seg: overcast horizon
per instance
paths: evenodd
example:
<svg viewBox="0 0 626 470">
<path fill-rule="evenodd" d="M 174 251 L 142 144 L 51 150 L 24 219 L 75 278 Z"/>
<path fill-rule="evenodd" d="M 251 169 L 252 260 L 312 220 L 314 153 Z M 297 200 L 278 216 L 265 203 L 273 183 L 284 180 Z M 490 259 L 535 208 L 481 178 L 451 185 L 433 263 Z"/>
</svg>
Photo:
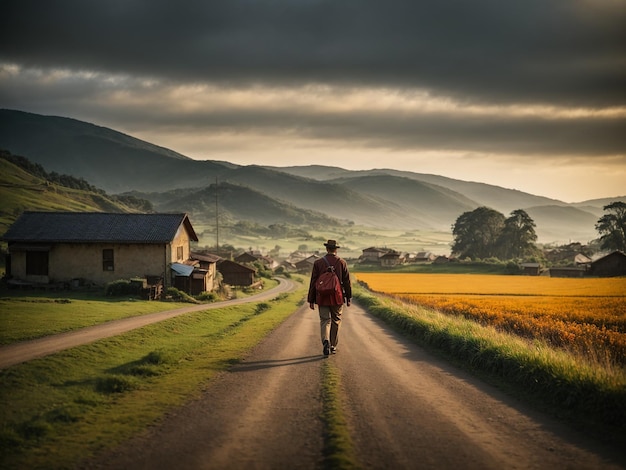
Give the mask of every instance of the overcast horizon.
<svg viewBox="0 0 626 470">
<path fill-rule="evenodd" d="M 570 202 L 626 195 L 626 0 L 531 0 L 516 5 L 492 0 L 429 2 L 419 1 L 273 1 L 183 2 L 120 0 L 106 2 L 10 0 L 5 2 L 0 22 L 0 108 L 67 117 L 110 128 L 197 159 L 275 166 L 329 165 L 352 170 L 390 168 L 491 184 Z"/>
</svg>

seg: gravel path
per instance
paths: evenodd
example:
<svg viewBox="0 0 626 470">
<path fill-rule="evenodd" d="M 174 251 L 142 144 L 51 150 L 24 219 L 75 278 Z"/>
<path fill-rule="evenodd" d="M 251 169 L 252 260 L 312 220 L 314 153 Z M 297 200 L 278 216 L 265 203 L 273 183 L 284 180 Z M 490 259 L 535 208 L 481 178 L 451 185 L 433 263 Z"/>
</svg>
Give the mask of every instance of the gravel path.
<svg viewBox="0 0 626 470">
<path fill-rule="evenodd" d="M 331 360 L 340 373 L 342 385 L 342 403 L 361 468 L 375 469 L 626 469 L 624 453 L 604 448 L 551 419 L 530 410 L 468 374 L 430 355 L 391 331 L 356 305 L 351 306 L 345 313 L 338 354 L 327 358 L 321 356 L 317 314 L 304 305 L 268 336 L 245 360 L 211 382 L 201 398 L 171 412 L 158 424 L 118 448 L 99 456 L 80 468 L 119 469 L 323 469 L 323 427 L 320 417 L 321 364 Z"/>
<path fill-rule="evenodd" d="M 226 301 L 207 304 L 194 304 L 181 308 L 117 320 L 60 334 L 52 335 L 41 338 L 0 347 L 0 369 L 45 356 L 73 347 L 121 334 L 128 331 L 171 318 L 190 312 L 213 309 L 255 301 L 271 300 L 281 293 L 288 292 L 296 288 L 295 283 L 289 279 L 279 278 L 280 284 L 272 289 L 250 296 Z"/>
</svg>

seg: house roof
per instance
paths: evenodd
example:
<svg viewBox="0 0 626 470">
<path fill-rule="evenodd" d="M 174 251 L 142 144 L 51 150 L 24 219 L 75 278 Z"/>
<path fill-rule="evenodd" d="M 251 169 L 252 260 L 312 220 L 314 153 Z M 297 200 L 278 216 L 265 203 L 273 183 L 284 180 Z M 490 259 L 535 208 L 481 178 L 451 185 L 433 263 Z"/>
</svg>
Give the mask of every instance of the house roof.
<svg viewBox="0 0 626 470">
<path fill-rule="evenodd" d="M 194 271 L 194 267 L 180 263 L 172 263 L 171 265 L 171 269 L 176 275 L 186 277 L 190 276 L 193 272 Z"/>
<path fill-rule="evenodd" d="M 185 227 L 193 241 L 199 241 L 186 213 L 170 214 L 135 214 L 113 213 L 77 212 L 24 212 L 6 232 L 2 239 L 9 242 L 60 242 L 101 243 L 106 242 L 129 243 L 167 243 L 174 239 L 181 225 Z"/>
<path fill-rule="evenodd" d="M 217 267 L 218 265 L 218 270 L 223 271 L 245 273 L 256 273 L 257 270 L 233 261 L 223 259 L 218 262 Z"/>
<path fill-rule="evenodd" d="M 205 254 L 194 252 L 191 253 L 191 258 L 197 260 L 206 262 L 210 263 L 214 263 L 218 262 L 221 258 L 220 256 L 212 254 Z"/>
<path fill-rule="evenodd" d="M 592 262 L 592 266 L 593 265 L 601 264 L 612 258 L 626 258 L 626 254 L 622 251 L 616 250 L 597 259 Z"/>
</svg>

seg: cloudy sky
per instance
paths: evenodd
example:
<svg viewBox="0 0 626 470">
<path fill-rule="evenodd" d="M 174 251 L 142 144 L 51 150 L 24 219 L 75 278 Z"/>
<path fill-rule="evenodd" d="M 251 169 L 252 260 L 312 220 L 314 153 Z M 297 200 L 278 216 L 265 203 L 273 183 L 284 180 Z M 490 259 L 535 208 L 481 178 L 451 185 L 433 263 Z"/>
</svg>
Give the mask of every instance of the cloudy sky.
<svg viewBox="0 0 626 470">
<path fill-rule="evenodd" d="M 429 0 L 226 0 L 222 1 L 108 0 L 4 0 L 0 9 L 0 107 L 75 118 L 118 130 L 194 158 L 279 166 L 322 164 L 352 169 L 395 168 L 499 185 L 571 202 L 626 194 L 626 0 Z"/>
</svg>

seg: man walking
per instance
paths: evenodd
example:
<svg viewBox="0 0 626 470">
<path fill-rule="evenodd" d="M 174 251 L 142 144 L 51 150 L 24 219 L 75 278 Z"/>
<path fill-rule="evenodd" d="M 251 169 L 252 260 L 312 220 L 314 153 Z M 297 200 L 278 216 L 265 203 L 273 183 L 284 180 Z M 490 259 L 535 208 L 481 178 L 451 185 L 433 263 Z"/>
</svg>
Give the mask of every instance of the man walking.
<svg viewBox="0 0 626 470">
<path fill-rule="evenodd" d="M 350 277 L 346 262 L 337 255 L 337 249 L 340 248 L 335 240 L 329 240 L 324 244 L 327 252 L 325 256 L 315 261 L 313 266 L 307 300 L 308 300 L 310 309 L 314 310 L 316 303 L 319 309 L 321 337 L 324 357 L 331 353 L 335 354 L 338 342 L 338 335 L 340 327 L 344 301 L 349 308 L 352 296 Z M 333 270 L 341 285 L 342 294 L 319 294 L 317 287 L 317 282 L 319 277 L 328 270 Z"/>
</svg>

